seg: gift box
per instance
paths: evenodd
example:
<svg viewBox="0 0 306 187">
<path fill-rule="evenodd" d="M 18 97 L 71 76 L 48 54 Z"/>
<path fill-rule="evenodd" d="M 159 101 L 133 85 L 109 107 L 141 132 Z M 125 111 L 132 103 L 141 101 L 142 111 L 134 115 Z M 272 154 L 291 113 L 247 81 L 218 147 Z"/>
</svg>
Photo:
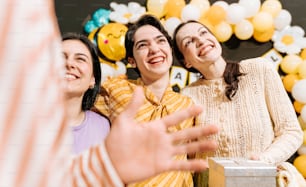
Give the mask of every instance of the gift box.
<svg viewBox="0 0 306 187">
<path fill-rule="evenodd" d="M 276 187 L 276 177 L 277 171 L 276 166 L 271 165 L 260 161 L 249 160 L 237 158 L 233 159 L 225 158 L 217 158 L 213 157 L 208 159 L 209 167 L 209 187 Z"/>
</svg>

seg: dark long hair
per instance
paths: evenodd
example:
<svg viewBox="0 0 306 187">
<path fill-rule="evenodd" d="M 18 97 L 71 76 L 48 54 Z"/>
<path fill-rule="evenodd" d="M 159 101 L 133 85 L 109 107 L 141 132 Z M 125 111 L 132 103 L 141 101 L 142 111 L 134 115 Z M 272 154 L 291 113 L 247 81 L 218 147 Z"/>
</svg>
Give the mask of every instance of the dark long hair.
<svg viewBox="0 0 306 187">
<path fill-rule="evenodd" d="M 126 51 L 125 60 L 127 61 L 129 57 L 133 58 L 134 56 L 133 52 L 134 42 L 134 36 L 137 30 L 141 27 L 145 25 L 150 25 L 158 29 L 166 38 L 171 48 L 172 48 L 172 41 L 170 36 L 164 27 L 161 23 L 159 19 L 153 16 L 153 15 L 146 14 L 141 17 L 140 17 L 138 21 L 133 24 L 129 26 L 128 30 L 125 35 L 125 47 Z M 139 72 L 137 68 L 136 67 L 136 71 L 139 75 Z"/>
<path fill-rule="evenodd" d="M 240 65 L 238 62 L 232 61 L 228 61 L 227 59 L 226 64 L 225 70 L 223 76 L 223 77 L 227 85 L 226 88 L 225 93 L 226 97 L 230 100 L 234 97 L 238 90 L 239 78 L 239 77 L 244 75 L 245 74 L 240 71 Z M 213 36 L 213 34 L 206 26 L 199 22 L 194 20 L 189 20 L 189 21 L 179 24 L 176 28 L 173 35 L 173 47 L 175 56 L 179 63 L 188 70 L 192 72 L 195 72 L 200 73 L 199 71 L 194 68 L 187 68 L 185 65 L 184 61 L 184 57 L 181 51 L 179 50 L 178 45 L 176 40 L 176 36 L 179 30 L 185 25 L 189 23 L 197 23 L 203 25 Z"/>
<path fill-rule="evenodd" d="M 88 110 L 92 108 L 96 100 L 98 94 L 100 90 L 101 78 L 101 69 L 96 47 L 87 37 L 81 34 L 75 33 L 67 33 L 63 35 L 62 40 L 62 41 L 69 40 L 77 40 L 83 43 L 88 49 L 91 55 L 92 59 L 92 63 L 93 73 L 95 80 L 95 84 L 93 88 L 89 88 L 84 94 L 82 101 L 82 109 L 83 111 Z"/>
</svg>

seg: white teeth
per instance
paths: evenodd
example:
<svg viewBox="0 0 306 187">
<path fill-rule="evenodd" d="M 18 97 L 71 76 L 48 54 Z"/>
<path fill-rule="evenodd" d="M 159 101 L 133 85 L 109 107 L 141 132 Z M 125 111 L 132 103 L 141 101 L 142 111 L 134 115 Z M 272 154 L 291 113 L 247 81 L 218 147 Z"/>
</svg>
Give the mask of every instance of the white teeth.
<svg viewBox="0 0 306 187">
<path fill-rule="evenodd" d="M 70 74 L 66 74 L 65 77 L 67 79 L 76 79 L 76 76 Z"/>
<path fill-rule="evenodd" d="M 149 61 L 149 63 L 157 63 L 163 61 L 164 58 L 162 57 L 157 57 Z"/>
</svg>

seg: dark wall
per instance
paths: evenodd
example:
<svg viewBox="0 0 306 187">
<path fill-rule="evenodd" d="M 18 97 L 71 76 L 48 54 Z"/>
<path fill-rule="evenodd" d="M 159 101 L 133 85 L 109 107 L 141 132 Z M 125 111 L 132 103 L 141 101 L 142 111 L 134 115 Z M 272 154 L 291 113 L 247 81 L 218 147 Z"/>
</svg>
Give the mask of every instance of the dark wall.
<svg viewBox="0 0 306 187">
<path fill-rule="evenodd" d="M 92 0 L 88 1 L 84 0 L 55 0 L 56 13 L 58 18 L 60 29 L 62 33 L 69 32 L 83 32 L 83 25 L 93 12 L 99 8 L 110 9 L 109 3 L 113 1 L 107 0 Z M 238 40 L 234 37 L 232 37 L 231 40 L 223 44 L 224 52 L 225 57 L 232 60 L 239 60 L 250 57 L 255 57 L 263 55 L 263 54 L 273 47 L 271 42 L 259 43 L 251 39 L 247 41 L 242 41 Z M 281 3 L 284 9 L 288 10 L 292 16 L 292 25 L 298 25 L 302 27 L 306 31 L 306 15 L 305 10 L 306 4 L 306 0 L 280 0 Z M 142 5 L 145 6 L 146 0 L 134 0 Z M 128 1 L 124 0 L 117 0 L 113 2 L 128 4 L 127 3 Z M 225 2 L 231 3 L 238 2 L 238 0 L 228 0 Z M 211 4 L 217 0 L 210 0 Z M 263 0 L 260 2 L 264 2 Z"/>
</svg>

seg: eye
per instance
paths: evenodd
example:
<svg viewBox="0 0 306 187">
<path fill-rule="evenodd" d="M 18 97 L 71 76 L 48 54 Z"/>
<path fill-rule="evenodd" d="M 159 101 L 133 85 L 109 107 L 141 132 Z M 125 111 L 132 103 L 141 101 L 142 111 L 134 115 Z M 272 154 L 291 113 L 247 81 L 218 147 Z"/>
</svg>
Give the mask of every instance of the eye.
<svg viewBox="0 0 306 187">
<path fill-rule="evenodd" d="M 166 38 L 159 38 L 157 42 L 162 44 L 167 43 L 167 42 Z"/>
<path fill-rule="evenodd" d="M 142 43 L 138 43 L 136 47 L 136 49 L 142 49 L 147 47 L 147 43 L 143 42 Z"/>
<path fill-rule="evenodd" d="M 206 30 L 201 30 L 199 34 L 201 36 L 202 36 L 208 33 L 208 31 Z"/>
</svg>

